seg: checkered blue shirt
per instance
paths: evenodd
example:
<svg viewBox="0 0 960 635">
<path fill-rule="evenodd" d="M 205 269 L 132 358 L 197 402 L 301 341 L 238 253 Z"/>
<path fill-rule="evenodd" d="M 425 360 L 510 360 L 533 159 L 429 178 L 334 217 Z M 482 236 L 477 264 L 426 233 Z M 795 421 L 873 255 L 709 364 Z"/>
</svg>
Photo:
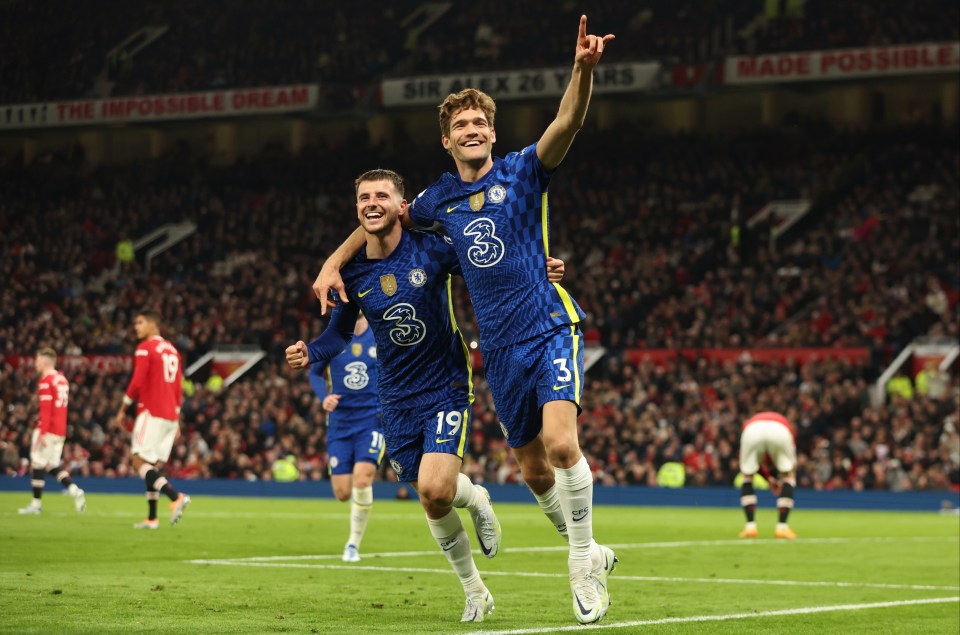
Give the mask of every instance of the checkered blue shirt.
<svg viewBox="0 0 960 635">
<path fill-rule="evenodd" d="M 456 174 L 446 173 L 414 199 L 410 212 L 413 220 L 424 227 L 440 223 L 451 238 L 466 281 L 478 322 L 483 350 L 492 350 L 527 339 L 561 325 L 578 323 L 585 314 L 561 285 L 548 282 L 546 275 L 546 258 L 549 253 L 549 216 L 547 189 L 551 176 L 538 158 L 534 144 L 503 158 L 495 158 L 493 168 L 477 182 L 465 183 Z"/>
<path fill-rule="evenodd" d="M 450 274 L 459 274 L 459 266 L 449 240 L 434 233 L 404 230 L 398 246 L 386 259 L 369 259 L 362 251 L 340 270 L 349 302 L 339 304 L 334 310 L 329 324 L 321 336 L 308 344 L 310 363 L 326 361 L 343 350 L 344 342 L 350 340 L 358 312 L 362 309 L 374 334 L 379 366 L 378 390 L 382 404 L 414 408 L 461 400 L 465 394 L 473 400 L 472 373 L 469 351 L 454 321 L 449 298 Z"/>
</svg>

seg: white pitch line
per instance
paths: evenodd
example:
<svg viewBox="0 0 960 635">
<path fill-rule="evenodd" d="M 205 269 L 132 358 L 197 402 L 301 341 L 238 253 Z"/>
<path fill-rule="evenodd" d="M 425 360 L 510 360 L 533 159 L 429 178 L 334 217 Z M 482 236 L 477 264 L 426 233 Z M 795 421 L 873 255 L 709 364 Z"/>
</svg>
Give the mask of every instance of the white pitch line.
<svg viewBox="0 0 960 635">
<path fill-rule="evenodd" d="M 348 521 L 350 516 L 349 512 L 341 512 L 310 513 L 304 512 L 297 513 L 291 512 L 265 513 L 223 512 L 191 510 L 188 515 L 192 518 L 233 519 L 259 519 L 263 518 L 287 520 L 339 520 Z M 84 512 L 85 516 L 118 518 L 140 518 L 136 512 L 98 512 L 89 510 Z M 375 516 L 379 519 L 389 520 L 422 519 L 423 515 L 380 513 Z M 76 512 L 71 509 L 70 511 L 50 511 L 44 510 L 43 516 L 77 516 Z M 16 510 L 12 512 L 0 512 L 0 516 L 17 516 Z"/>
<path fill-rule="evenodd" d="M 669 577 L 631 576 L 617 576 L 616 580 L 662 582 L 740 584 L 790 586 L 824 587 L 841 588 L 862 588 L 912 590 L 929 590 L 960 591 L 960 586 L 946 586 L 886 583 L 869 583 L 834 581 L 806 581 L 726 578 L 691 578 Z"/>
<path fill-rule="evenodd" d="M 771 617 L 789 616 L 844 611 L 858 611 L 883 608 L 892 608 L 915 605 L 923 605 L 960 602 L 960 597 L 909 600 L 808 607 L 758 612 L 738 613 L 722 615 L 709 615 L 678 617 L 587 625 L 577 625 L 537 628 L 483 631 L 483 635 L 540 635 L 546 633 L 554 633 L 589 630 L 630 628 L 671 624 L 715 622 Z"/>
<path fill-rule="evenodd" d="M 742 540 L 711 540 L 634 543 L 606 544 L 609 548 L 626 550 L 635 549 L 657 549 L 680 548 L 699 546 L 741 546 L 764 545 L 815 544 L 835 544 L 868 543 L 953 541 L 958 539 L 948 536 L 942 537 L 913 537 L 893 538 L 887 537 L 865 538 L 817 538 L 788 541 L 772 539 Z M 263 556 L 255 557 L 231 558 L 225 559 L 238 562 L 259 562 L 313 560 L 339 560 L 342 554 L 318 554 L 312 555 Z M 394 558 L 436 556 L 440 553 L 436 549 L 419 551 L 365 553 L 364 558 Z M 519 547 L 500 549 L 506 553 L 524 553 L 569 552 L 569 546 L 564 545 L 540 547 Z M 481 554 L 480 550 L 474 549 L 474 554 Z"/>
<path fill-rule="evenodd" d="M 960 587 L 948 586 L 879 583 L 867 583 L 832 581 L 803 581 L 748 579 L 665 577 L 647 576 L 627 576 L 615 575 L 615 581 L 698 583 L 825 587 L 838 588 L 873 588 L 878 589 L 960 591 Z M 391 567 L 368 565 L 315 564 L 271 561 L 269 562 L 234 559 L 196 559 L 184 561 L 189 564 L 253 567 L 340 570 L 416 573 L 428 573 L 451 574 L 451 569 L 442 569 L 415 567 Z M 480 575 L 487 576 L 524 577 L 535 578 L 568 578 L 568 573 L 521 572 L 517 571 L 483 571 Z"/>
</svg>

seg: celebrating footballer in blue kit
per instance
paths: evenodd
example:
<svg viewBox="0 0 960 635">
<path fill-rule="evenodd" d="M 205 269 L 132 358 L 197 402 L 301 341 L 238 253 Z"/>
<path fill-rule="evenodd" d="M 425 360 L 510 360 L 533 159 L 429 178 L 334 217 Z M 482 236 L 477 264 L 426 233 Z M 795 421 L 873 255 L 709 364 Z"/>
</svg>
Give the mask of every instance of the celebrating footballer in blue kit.
<svg viewBox="0 0 960 635">
<path fill-rule="evenodd" d="M 568 566 L 574 615 L 579 623 L 596 623 L 606 614 L 610 601 L 607 582 L 617 560 L 612 550 L 594 542 L 592 529 L 593 475 L 579 448 L 577 426 L 583 377 L 582 338 L 578 324 L 585 315 L 564 289 L 538 275 L 550 251 L 547 187 L 584 122 L 592 91 L 592 73 L 612 35 L 600 37 L 586 34 L 587 17 L 581 15 L 572 74 L 556 116 L 537 142 L 502 158 L 494 158 L 496 104 L 489 95 L 471 88 L 449 95 L 440 106 L 441 143 L 454 161 L 456 170 L 443 176 L 419 195 L 410 207 L 411 222 L 425 226 L 442 225 L 453 242 L 477 317 L 486 374 L 502 426 L 529 488 L 554 526 L 569 542 Z M 339 250 L 325 263 L 314 287 L 323 304 L 328 288 L 340 289 L 335 273 L 349 255 Z"/>
<path fill-rule="evenodd" d="M 423 227 L 440 223 L 449 235 L 457 252 L 464 255 L 463 270 L 479 326 L 486 371 L 509 445 L 514 448 L 526 446 L 541 433 L 540 411 L 547 402 L 565 400 L 579 405 L 582 387 L 583 355 L 580 330 L 577 325 L 585 314 L 560 284 L 550 282 L 541 274 L 548 251 L 547 202 L 546 191 L 551 176 L 537 155 L 536 144 L 502 158 L 493 158 L 493 168 L 476 182 L 464 182 L 458 174 L 447 173 L 415 199 L 410 209 L 411 219 Z M 484 101 L 482 92 L 469 90 L 462 92 L 462 101 Z"/>
<path fill-rule="evenodd" d="M 383 431 L 388 443 L 391 464 L 401 481 L 416 481 L 421 457 L 424 452 L 447 453 L 462 457 L 469 431 L 471 404 L 473 400 L 472 373 L 468 351 L 455 324 L 451 322 L 448 289 L 450 272 L 459 269 L 454 253 L 440 236 L 424 232 L 401 231 L 398 247 L 385 259 L 372 259 L 361 253 L 342 271 L 351 302 L 337 307 L 324 334 L 307 346 L 311 363 L 323 360 L 346 343 L 360 308 L 370 321 L 376 342 L 380 367 L 379 393 L 384 416 Z M 423 436 L 422 429 L 432 429 L 434 434 Z"/>
<path fill-rule="evenodd" d="M 373 500 L 372 484 L 378 467 L 383 459 L 385 447 L 380 425 L 380 401 L 377 389 L 378 366 L 376 360 L 376 343 L 365 317 L 361 314 L 357 319 L 351 343 L 341 353 L 325 363 L 311 365 L 309 376 L 312 387 L 327 414 L 327 430 L 326 435 L 329 470 L 334 493 L 338 500 L 351 502 L 350 534 L 344 548 L 343 559 L 347 563 L 360 561 L 359 551 L 372 508 Z"/>
<path fill-rule="evenodd" d="M 467 597 L 461 621 L 480 622 L 495 609 L 493 598 L 480 578 L 463 525 L 454 508 L 465 508 L 470 512 L 481 549 L 488 558 L 498 554 L 502 535 L 487 492 L 460 472 L 463 453 L 469 435 L 473 386 L 469 352 L 452 317 L 449 295 L 450 274 L 459 272 L 459 265 L 450 243 L 436 234 L 404 231 L 399 221 L 407 212 L 401 176 L 386 170 L 373 170 L 356 180 L 357 211 L 365 236 L 366 248 L 349 262 L 343 270 L 346 299 L 351 300 L 336 307 L 325 332 L 307 345 L 301 341 L 286 350 L 288 364 L 295 368 L 329 361 L 351 342 L 360 309 L 369 321 L 377 345 L 378 387 L 383 416 L 382 429 L 391 463 L 400 480 L 411 482 L 419 494 L 432 535 L 457 574 Z"/>
</svg>

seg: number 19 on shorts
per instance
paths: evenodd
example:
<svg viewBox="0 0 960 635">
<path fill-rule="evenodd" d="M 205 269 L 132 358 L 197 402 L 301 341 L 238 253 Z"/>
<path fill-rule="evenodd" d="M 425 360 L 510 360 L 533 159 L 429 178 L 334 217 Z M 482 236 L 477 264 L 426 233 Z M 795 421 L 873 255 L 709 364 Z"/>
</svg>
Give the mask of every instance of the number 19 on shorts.
<svg viewBox="0 0 960 635">
<path fill-rule="evenodd" d="M 437 413 L 436 440 L 438 443 L 456 438 L 460 432 L 463 424 L 464 414 L 459 411 L 452 411 L 444 412 L 442 411 Z"/>
</svg>

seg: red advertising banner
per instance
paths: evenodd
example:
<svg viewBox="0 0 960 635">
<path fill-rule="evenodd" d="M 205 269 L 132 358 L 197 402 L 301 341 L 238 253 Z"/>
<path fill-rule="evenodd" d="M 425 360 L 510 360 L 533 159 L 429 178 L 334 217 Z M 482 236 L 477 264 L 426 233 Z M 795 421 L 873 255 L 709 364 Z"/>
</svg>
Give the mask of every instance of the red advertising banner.
<svg viewBox="0 0 960 635">
<path fill-rule="evenodd" d="M 833 359 L 848 361 L 855 364 L 865 364 L 869 359 L 869 350 L 864 348 L 753 348 L 751 349 L 631 349 L 626 352 L 626 362 L 636 365 L 648 360 L 659 366 L 671 364 L 680 356 L 692 360 L 700 358 L 721 362 L 732 361 L 749 361 L 763 363 L 783 363 L 793 359 L 802 365 L 814 361 Z"/>
<path fill-rule="evenodd" d="M 706 78 L 707 68 L 705 64 L 676 65 L 670 69 L 670 81 L 672 86 L 679 88 L 690 88 L 696 86 Z"/>
<path fill-rule="evenodd" d="M 133 355 L 60 355 L 57 361 L 57 366 L 59 370 L 69 373 L 85 370 L 98 373 L 132 373 L 133 367 Z M 18 355 L 4 356 L 4 360 L 14 368 L 32 364 L 35 356 Z"/>
<path fill-rule="evenodd" d="M 714 361 L 749 361 L 763 363 L 783 363 L 787 361 L 794 360 L 803 365 L 812 361 L 831 359 L 843 360 L 859 366 L 869 361 L 870 353 L 867 348 L 742 348 L 740 349 L 629 349 L 624 356 L 626 362 L 636 366 L 648 360 L 659 366 L 672 365 L 679 356 L 692 360 L 703 358 Z M 483 358 L 478 350 L 471 351 L 474 368 L 479 369 L 483 367 Z"/>
<path fill-rule="evenodd" d="M 960 68 L 960 42 L 946 43 L 921 43 L 895 46 L 792 52 L 754 56 L 737 56 L 725 58 L 724 67 L 725 83 L 731 85 L 764 84 L 805 81 L 837 80 L 898 75 L 909 75 L 956 71 Z"/>
<path fill-rule="evenodd" d="M 130 96 L 93 100 L 84 100 L 0 106 L 0 129 L 37 128 L 114 123 L 126 123 L 269 114 L 309 110 L 317 106 L 319 95 L 318 85 L 294 85 L 237 89 L 194 93 Z"/>
</svg>

